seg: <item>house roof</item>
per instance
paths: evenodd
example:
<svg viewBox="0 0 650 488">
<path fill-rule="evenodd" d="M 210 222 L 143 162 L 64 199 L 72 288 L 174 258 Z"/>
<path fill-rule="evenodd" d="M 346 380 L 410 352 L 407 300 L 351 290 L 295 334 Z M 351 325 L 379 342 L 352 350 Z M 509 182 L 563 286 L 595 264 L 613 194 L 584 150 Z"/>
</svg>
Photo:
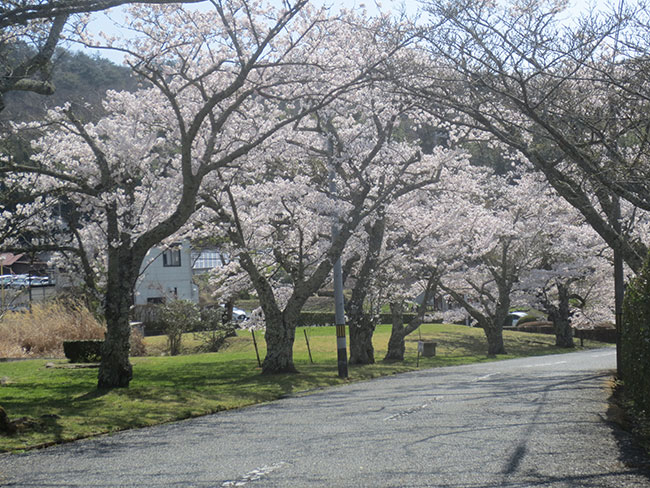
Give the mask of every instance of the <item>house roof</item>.
<svg viewBox="0 0 650 488">
<path fill-rule="evenodd" d="M 24 254 L 18 254 L 16 255 L 12 253 L 0 253 L 0 263 L 4 266 L 11 266 L 22 258 Z"/>
</svg>

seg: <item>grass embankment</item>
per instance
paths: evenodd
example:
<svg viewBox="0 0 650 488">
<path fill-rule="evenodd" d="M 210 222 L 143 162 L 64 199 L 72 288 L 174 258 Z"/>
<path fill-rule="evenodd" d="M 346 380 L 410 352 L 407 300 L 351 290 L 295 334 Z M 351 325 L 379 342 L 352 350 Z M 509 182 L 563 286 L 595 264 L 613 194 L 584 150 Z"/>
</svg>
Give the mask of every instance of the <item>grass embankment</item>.
<svg viewBox="0 0 650 488">
<path fill-rule="evenodd" d="M 133 358 L 134 377 L 129 388 L 105 392 L 96 390 L 97 369 L 47 368 L 47 359 L 0 363 L 0 403 L 12 418 L 27 417 L 29 428 L 12 436 L 0 436 L 0 451 L 17 451 L 130 428 L 147 426 L 273 400 L 288 394 L 409 371 L 416 369 L 417 333 L 407 339 L 407 359 L 402 363 L 382 363 L 390 331 L 388 326 L 380 326 L 375 335 L 376 358 L 379 362 L 375 365 L 350 367 L 348 381 L 337 378 L 336 345 L 334 327 L 307 328 L 314 364 L 310 364 L 303 329 L 297 329 L 294 358 L 300 374 L 265 376 L 260 375 L 250 333 L 242 330 L 224 352 L 170 357 L 149 357 Z M 423 325 L 422 339 L 437 341 L 437 357 L 420 359 L 420 368 L 426 368 L 489 361 L 485 356 L 486 345 L 483 330 L 451 325 Z M 564 352 L 553 346 L 554 336 L 505 332 L 504 337 L 509 355 L 499 359 Z M 147 338 L 150 351 L 164 344 L 164 337 Z M 262 360 L 265 353 L 262 335 L 257 333 Z M 194 345 L 189 336 L 184 342 L 190 350 Z M 56 366 L 66 365 L 66 360 L 53 360 Z M 588 348 L 603 344 L 586 342 Z"/>
</svg>

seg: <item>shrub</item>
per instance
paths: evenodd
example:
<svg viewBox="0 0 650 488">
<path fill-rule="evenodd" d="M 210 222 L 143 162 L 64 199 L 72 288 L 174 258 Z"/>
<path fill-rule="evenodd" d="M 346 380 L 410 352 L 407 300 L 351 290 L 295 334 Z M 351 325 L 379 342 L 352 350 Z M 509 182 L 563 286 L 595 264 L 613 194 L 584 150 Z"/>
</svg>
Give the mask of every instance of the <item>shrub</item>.
<svg viewBox="0 0 650 488">
<path fill-rule="evenodd" d="M 298 324 L 298 326 L 328 326 L 335 325 L 335 312 L 301 312 Z M 392 324 L 392 316 L 389 312 L 380 314 L 378 323 L 383 324 Z M 403 319 L 406 324 L 417 315 L 413 313 L 403 313 Z"/>
<path fill-rule="evenodd" d="M 517 321 L 517 325 L 518 327 L 521 325 L 529 323 L 539 322 L 540 318 L 537 317 L 529 314 L 522 317 Z"/>
<path fill-rule="evenodd" d="M 84 363 L 97 362 L 101 360 L 101 348 L 104 342 L 103 340 L 80 340 L 76 341 L 63 341 L 63 348 L 65 356 L 73 363 Z"/>
<path fill-rule="evenodd" d="M 335 312 L 301 312 L 299 319 L 298 326 L 318 326 L 335 325 Z"/>
<path fill-rule="evenodd" d="M 173 300 L 164 305 L 161 309 L 160 317 L 161 321 L 164 325 L 164 331 L 167 336 L 170 355 L 178 355 L 181 351 L 182 334 L 186 332 L 191 332 L 197 329 L 200 324 L 200 315 L 198 306 L 191 302 L 186 300 Z"/>
<path fill-rule="evenodd" d="M 390 313 L 381 313 L 379 319 L 379 324 L 392 324 L 392 314 Z M 403 320 L 406 325 L 408 323 L 416 317 L 416 314 L 412 313 L 403 313 Z"/>
<path fill-rule="evenodd" d="M 41 303 L 34 303 L 30 311 L 8 312 L 0 318 L 0 357 L 64 357 L 63 342 L 69 340 L 103 339 L 105 334 L 105 326 L 95 318 L 91 312 L 80 302 L 72 300 L 57 300 Z"/>
<path fill-rule="evenodd" d="M 197 348 L 203 352 L 217 352 L 227 345 L 228 338 L 236 335 L 237 324 L 229 323 L 224 324 L 222 318 L 223 314 L 221 308 L 203 308 L 200 312 L 200 331 L 194 334 L 195 338 L 202 344 Z"/>
<path fill-rule="evenodd" d="M 635 401 L 640 409 L 650 412 L 650 362 L 650 254 L 640 274 L 629 283 L 625 294 L 621 335 L 621 371 L 626 390 Z"/>
<path fill-rule="evenodd" d="M 146 347 L 144 341 L 144 337 L 142 333 L 137 329 L 132 329 L 130 337 L 130 356 L 146 356 Z"/>
</svg>

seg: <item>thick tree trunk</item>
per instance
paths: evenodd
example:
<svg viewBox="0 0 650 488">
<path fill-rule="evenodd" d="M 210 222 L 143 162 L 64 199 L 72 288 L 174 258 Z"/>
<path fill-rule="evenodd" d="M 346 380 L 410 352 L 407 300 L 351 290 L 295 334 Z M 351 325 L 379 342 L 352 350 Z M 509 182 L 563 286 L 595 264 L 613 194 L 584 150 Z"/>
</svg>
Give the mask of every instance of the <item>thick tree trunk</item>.
<svg viewBox="0 0 650 488">
<path fill-rule="evenodd" d="M 388 351 L 383 361 L 403 361 L 405 353 L 405 329 L 403 321 L 403 302 L 391 302 L 390 307 L 392 319 L 392 325 L 391 334 L 388 345 Z"/>
<path fill-rule="evenodd" d="M 491 321 L 481 325 L 485 333 L 488 344 L 488 356 L 493 357 L 500 354 L 507 354 L 504 344 L 503 337 L 502 326 Z"/>
<path fill-rule="evenodd" d="M 369 239 L 367 252 L 365 258 L 356 278 L 350 299 L 346 305 L 346 311 L 349 319 L 350 339 L 350 364 L 375 364 L 374 351 L 372 340 L 375 328 L 375 321 L 373 312 L 364 310 L 364 306 L 373 278 L 377 272 L 382 244 L 384 239 L 386 218 L 384 212 L 380 211 L 377 219 L 371 224 L 366 224 L 366 229 Z"/>
<path fill-rule="evenodd" d="M 374 323 L 371 317 L 365 316 L 356 321 L 350 321 L 349 329 L 350 341 L 350 355 L 349 364 L 375 364 L 374 351 L 372 341 L 374 330 Z"/>
<path fill-rule="evenodd" d="M 134 280 L 131 260 L 127 252 L 121 253 L 117 250 L 112 250 L 109 254 L 108 279 L 106 292 L 105 315 L 107 330 L 104 344 L 102 350 L 102 355 L 98 377 L 98 388 L 111 388 L 128 387 L 133 375 L 132 366 L 129 361 L 130 337 L 129 311 L 132 304 L 132 292 Z"/>
<path fill-rule="evenodd" d="M 266 329 L 265 338 L 267 346 L 267 353 L 262 365 L 262 374 L 298 373 L 293 361 L 293 349 L 295 337 L 295 323 L 288 323 L 284 314 L 280 314 L 276 316 L 266 316 Z"/>
<path fill-rule="evenodd" d="M 564 348 L 574 348 L 573 331 L 570 321 L 569 293 L 568 286 L 558 283 L 557 286 L 559 298 L 558 306 L 550 308 L 549 313 L 549 317 L 554 325 L 556 340 L 556 346 Z"/>
</svg>

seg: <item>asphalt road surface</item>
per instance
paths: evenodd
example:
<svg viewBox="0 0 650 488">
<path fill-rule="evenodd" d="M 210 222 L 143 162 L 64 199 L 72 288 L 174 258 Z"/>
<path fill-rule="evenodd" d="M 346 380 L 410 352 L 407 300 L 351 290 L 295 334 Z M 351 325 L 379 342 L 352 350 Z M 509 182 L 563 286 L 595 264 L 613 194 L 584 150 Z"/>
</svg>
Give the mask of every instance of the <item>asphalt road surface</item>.
<svg viewBox="0 0 650 488">
<path fill-rule="evenodd" d="M 41 487 L 314 487 L 650 487 L 650 479 L 628 454 L 629 438 L 607 421 L 606 383 L 615 364 L 615 353 L 611 348 L 565 355 L 531 358 L 476 365 L 427 370 L 300 395 L 267 404 L 161 426 L 92 439 L 20 455 L 0 455 L 0 485 Z"/>
</svg>

